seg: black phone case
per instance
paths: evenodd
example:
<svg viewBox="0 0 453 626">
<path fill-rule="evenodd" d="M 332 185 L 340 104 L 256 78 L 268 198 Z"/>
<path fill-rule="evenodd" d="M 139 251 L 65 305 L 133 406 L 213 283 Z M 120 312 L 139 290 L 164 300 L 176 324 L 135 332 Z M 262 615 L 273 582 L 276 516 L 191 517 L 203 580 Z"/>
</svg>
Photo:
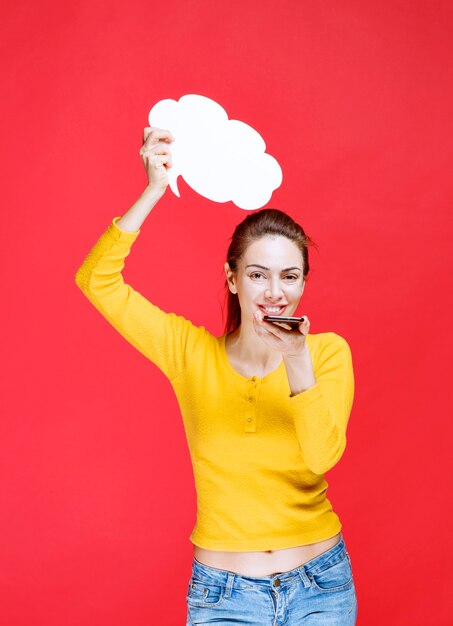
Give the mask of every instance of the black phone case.
<svg viewBox="0 0 453 626">
<path fill-rule="evenodd" d="M 291 330 L 298 330 L 300 323 L 304 321 L 304 317 L 294 317 L 276 316 L 264 315 L 263 319 L 270 322 L 275 323 L 275 322 L 283 324 L 290 326 Z"/>
</svg>

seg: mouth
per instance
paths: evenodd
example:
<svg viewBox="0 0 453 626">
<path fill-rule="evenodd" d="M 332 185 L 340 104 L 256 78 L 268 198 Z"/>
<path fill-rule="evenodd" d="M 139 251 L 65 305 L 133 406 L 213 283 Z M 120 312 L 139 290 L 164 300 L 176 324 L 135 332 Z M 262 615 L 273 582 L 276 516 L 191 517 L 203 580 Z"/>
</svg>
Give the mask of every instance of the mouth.
<svg viewBox="0 0 453 626">
<path fill-rule="evenodd" d="M 258 305 L 261 310 L 267 315 L 277 316 L 282 314 L 285 310 L 287 306 L 288 305 L 278 306 L 269 306 L 269 307 L 261 305 Z"/>
</svg>

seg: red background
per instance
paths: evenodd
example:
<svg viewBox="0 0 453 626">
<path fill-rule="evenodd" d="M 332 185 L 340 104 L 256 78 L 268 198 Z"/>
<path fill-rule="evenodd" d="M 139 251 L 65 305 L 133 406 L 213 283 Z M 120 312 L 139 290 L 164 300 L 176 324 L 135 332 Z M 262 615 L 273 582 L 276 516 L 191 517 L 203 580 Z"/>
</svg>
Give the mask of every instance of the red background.
<svg viewBox="0 0 453 626">
<path fill-rule="evenodd" d="M 450 1 L 296 1 L 88 2 L 27 1 L 3 4 L 1 26 L 3 95 L 1 252 L 2 258 L 2 357 L 0 443 L 0 624 L 7 626 L 167 626 L 183 624 L 192 550 L 188 537 L 195 521 L 195 495 L 191 466 L 176 397 L 160 371 L 114 331 L 75 286 L 74 275 L 88 251 L 116 215 L 122 215 L 143 191 L 147 178 L 138 153 L 149 110 L 159 100 L 195 92 L 217 100 L 229 115 L 256 128 L 283 169 L 283 183 L 266 206 L 288 211 L 319 245 L 299 313 L 309 315 L 312 333 L 334 331 L 346 337 L 353 352 L 356 392 L 345 455 L 327 476 L 331 501 L 340 518 L 353 566 L 359 606 L 358 625 L 448 626 L 453 618 L 447 477 L 451 471 L 451 311 L 450 307 L 452 219 L 452 11 Z M 166 311 L 175 311 L 220 336 L 225 254 L 232 230 L 248 214 L 231 203 L 217 204 L 202 198 L 179 178 L 180 200 L 169 190 L 147 219 L 126 263 L 125 280 Z"/>
</svg>

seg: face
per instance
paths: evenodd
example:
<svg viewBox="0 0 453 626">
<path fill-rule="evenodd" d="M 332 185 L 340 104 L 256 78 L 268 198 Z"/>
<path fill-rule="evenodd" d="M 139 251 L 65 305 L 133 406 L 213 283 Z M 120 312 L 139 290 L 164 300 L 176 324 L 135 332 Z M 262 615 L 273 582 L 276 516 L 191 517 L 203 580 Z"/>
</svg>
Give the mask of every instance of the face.
<svg viewBox="0 0 453 626">
<path fill-rule="evenodd" d="M 301 252 L 294 242 L 283 236 L 264 236 L 250 244 L 239 264 L 237 275 L 231 271 L 227 262 L 224 267 L 231 293 L 237 293 L 241 309 L 241 322 L 248 320 L 252 323 L 255 311 L 259 308 L 264 314 L 293 316 L 304 290 L 305 282 L 303 278 L 303 260 Z"/>
</svg>

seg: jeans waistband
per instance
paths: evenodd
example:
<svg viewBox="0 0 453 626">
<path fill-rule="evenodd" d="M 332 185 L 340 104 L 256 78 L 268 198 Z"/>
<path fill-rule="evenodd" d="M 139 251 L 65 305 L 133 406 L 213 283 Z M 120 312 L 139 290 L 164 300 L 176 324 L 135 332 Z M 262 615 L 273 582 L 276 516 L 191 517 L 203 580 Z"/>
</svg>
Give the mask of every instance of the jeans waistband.
<svg viewBox="0 0 453 626">
<path fill-rule="evenodd" d="M 301 578 L 305 583 L 309 584 L 309 574 L 315 574 L 320 572 L 329 565 L 333 565 L 343 559 L 347 553 L 343 535 L 340 530 L 340 539 L 338 543 L 323 553 L 312 559 L 306 563 L 291 570 L 260 577 L 247 576 L 226 570 L 212 567 L 199 562 L 194 556 L 192 563 L 192 574 L 214 584 L 231 586 L 234 579 L 234 587 L 240 587 L 259 586 L 275 588 L 279 586 L 289 585 L 293 582 L 295 577 Z"/>
</svg>

